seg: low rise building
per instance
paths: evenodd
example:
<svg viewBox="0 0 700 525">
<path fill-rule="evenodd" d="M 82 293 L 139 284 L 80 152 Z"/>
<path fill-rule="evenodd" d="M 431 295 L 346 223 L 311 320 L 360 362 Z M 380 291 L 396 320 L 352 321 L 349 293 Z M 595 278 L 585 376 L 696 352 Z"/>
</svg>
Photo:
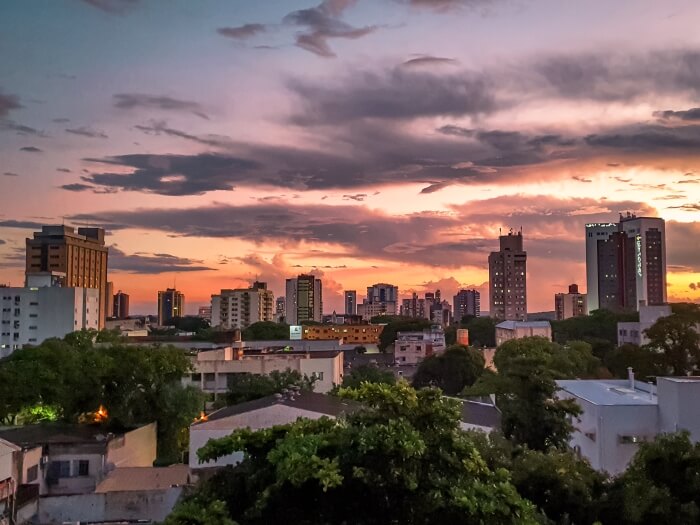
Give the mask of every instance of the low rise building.
<svg viewBox="0 0 700 525">
<path fill-rule="evenodd" d="M 629 380 L 561 380 L 556 382 L 559 388 L 558 397 L 565 399 L 574 399 L 583 410 L 575 423 L 575 430 L 571 436 L 570 445 L 578 453 L 587 458 L 595 469 L 614 474 L 624 471 L 638 450 L 640 443 L 652 440 L 659 434 L 687 430 L 694 442 L 700 441 L 700 405 L 697 401 L 700 397 L 700 377 L 658 377 L 656 385 L 635 381 L 631 368 Z"/>
<path fill-rule="evenodd" d="M 228 391 L 229 377 L 234 374 L 248 373 L 262 375 L 275 371 L 293 370 L 304 376 L 316 378 L 315 391 L 323 393 L 330 391 L 334 385 L 342 384 L 343 360 L 343 351 L 296 351 L 290 348 L 258 350 L 228 347 L 199 351 L 193 361 L 194 371 L 183 380 L 184 384 L 195 386 L 207 393 L 224 394 Z"/>
<path fill-rule="evenodd" d="M 8 525 L 13 522 L 13 518 L 12 513 L 16 496 L 18 484 L 18 458 L 21 448 L 0 438 L 0 524 L 4 525 Z"/>
<path fill-rule="evenodd" d="M 49 338 L 56 337 L 61 338 L 72 332 L 84 329 L 99 329 L 101 307 L 100 302 L 100 291 L 96 288 L 69 287 L 63 286 L 64 277 L 56 273 L 46 272 L 45 273 L 27 274 L 27 287 L 0 287 L 0 358 L 4 357 L 27 344 L 37 345 Z"/>
<path fill-rule="evenodd" d="M 344 344 L 378 344 L 380 336 L 384 328 L 384 325 L 374 325 L 370 324 L 354 325 L 345 324 L 329 325 L 304 325 L 302 328 L 302 338 L 308 340 L 340 340 Z"/>
<path fill-rule="evenodd" d="M 445 336 L 442 327 L 438 326 L 434 326 L 421 331 L 401 332 L 397 332 L 397 338 L 394 344 L 394 352 L 395 362 L 400 365 L 415 365 L 425 358 L 431 355 L 440 353 L 445 350 Z"/>
<path fill-rule="evenodd" d="M 510 340 L 536 336 L 543 337 L 551 341 L 552 339 L 551 324 L 547 321 L 504 321 L 496 325 L 496 345 L 499 346 L 505 342 Z"/>
<path fill-rule="evenodd" d="M 639 322 L 618 322 L 617 328 L 618 330 L 618 346 L 625 344 L 632 344 L 640 346 L 647 344 L 649 340 L 646 336 L 645 331 L 655 324 L 660 318 L 670 316 L 672 312 L 670 305 L 659 305 L 655 306 L 639 306 Z"/>
<path fill-rule="evenodd" d="M 51 495 L 91 493 L 110 471 L 118 467 L 137 466 L 151 466 L 156 457 L 156 424 L 152 423 L 119 433 L 111 433 L 96 425 L 40 424 L 0 429 L 0 439 L 12 444 L 20 449 L 18 463 L 18 485 L 36 485 L 39 495 Z"/>
<path fill-rule="evenodd" d="M 555 294 L 555 320 L 564 320 L 572 317 L 583 316 L 587 314 L 587 295 L 579 292 L 577 284 L 571 284 L 568 289 L 568 293 L 559 293 Z"/>
<path fill-rule="evenodd" d="M 200 463 L 196 452 L 210 440 L 227 436 L 236 430 L 246 428 L 258 430 L 295 422 L 298 418 L 317 419 L 324 417 L 335 418 L 358 409 L 360 405 L 353 401 L 318 393 L 302 392 L 285 395 L 274 395 L 224 408 L 212 413 L 205 420 L 191 424 L 190 431 L 189 467 L 194 470 L 222 467 L 239 463 L 243 458 L 243 452 L 237 452 L 206 463 Z"/>
</svg>

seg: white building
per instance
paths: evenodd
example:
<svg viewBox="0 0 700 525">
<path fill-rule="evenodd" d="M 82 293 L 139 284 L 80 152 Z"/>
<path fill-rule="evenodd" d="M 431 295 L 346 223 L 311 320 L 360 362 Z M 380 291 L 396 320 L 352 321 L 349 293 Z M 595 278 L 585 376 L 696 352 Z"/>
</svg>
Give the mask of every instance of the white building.
<svg viewBox="0 0 700 525">
<path fill-rule="evenodd" d="M 359 405 L 352 401 L 333 396 L 309 392 L 300 392 L 289 396 L 274 395 L 224 408 L 210 414 L 205 421 L 198 422 L 190 426 L 190 444 L 189 465 L 191 469 L 211 468 L 238 464 L 243 458 L 243 452 L 237 452 L 203 464 L 197 459 L 197 451 L 210 440 L 227 436 L 236 430 L 246 428 L 257 430 L 295 422 L 298 418 L 315 419 L 326 417 L 334 418 L 357 409 Z"/>
<path fill-rule="evenodd" d="M 60 285 L 60 276 L 49 273 L 27 275 L 27 287 L 0 287 L 0 358 L 5 357 L 17 349 L 28 344 L 36 345 L 51 337 L 63 337 L 72 332 L 84 329 L 98 329 L 100 316 L 100 292 L 97 288 L 64 287 Z"/>
<path fill-rule="evenodd" d="M 311 321 L 322 322 L 323 313 L 322 290 L 322 284 L 321 280 L 312 275 L 299 275 L 298 278 L 286 279 L 285 314 L 285 319 L 287 324 L 294 325 L 298 325 L 305 321 Z"/>
<path fill-rule="evenodd" d="M 229 375 L 244 373 L 263 375 L 275 371 L 293 370 L 298 372 L 303 376 L 316 377 L 315 392 L 324 393 L 330 391 L 334 385 L 341 385 L 344 361 L 342 351 L 328 351 L 300 352 L 289 349 L 252 351 L 227 347 L 198 352 L 193 364 L 194 368 L 193 372 L 183 380 L 183 384 L 195 386 L 207 393 L 224 394 L 228 391 Z"/>
<path fill-rule="evenodd" d="M 640 322 L 618 322 L 617 328 L 618 330 L 618 346 L 625 344 L 632 344 L 640 346 L 650 343 L 644 332 L 646 330 L 655 324 L 658 319 L 671 315 L 671 309 L 670 305 L 660 305 L 658 306 L 640 306 L 639 313 Z"/>
<path fill-rule="evenodd" d="M 219 295 L 211 295 L 211 323 L 213 327 L 219 327 L 225 329 L 243 329 L 254 323 L 262 321 L 275 321 L 275 306 L 273 292 L 267 289 L 266 283 L 256 282 L 249 289 L 222 289 Z"/>
<path fill-rule="evenodd" d="M 496 325 L 496 345 L 499 346 L 509 340 L 537 336 L 544 337 L 552 341 L 551 326 L 548 321 L 504 321 Z"/>
<path fill-rule="evenodd" d="M 444 330 L 439 326 L 433 326 L 422 331 L 398 332 L 396 341 L 394 343 L 394 358 L 396 363 L 400 365 L 415 365 L 428 356 L 443 352 L 446 348 Z"/>
<path fill-rule="evenodd" d="M 575 399 L 583 411 L 576 422 L 570 443 L 571 447 L 590 461 L 593 468 L 613 474 L 623 472 L 639 448 L 639 443 L 652 440 L 657 434 L 688 430 L 694 442 L 700 441 L 700 377 L 658 377 L 657 386 L 636 381 L 630 370 L 630 378 L 626 380 L 561 380 L 556 382 L 560 389 L 558 396 L 564 399 Z"/>
</svg>

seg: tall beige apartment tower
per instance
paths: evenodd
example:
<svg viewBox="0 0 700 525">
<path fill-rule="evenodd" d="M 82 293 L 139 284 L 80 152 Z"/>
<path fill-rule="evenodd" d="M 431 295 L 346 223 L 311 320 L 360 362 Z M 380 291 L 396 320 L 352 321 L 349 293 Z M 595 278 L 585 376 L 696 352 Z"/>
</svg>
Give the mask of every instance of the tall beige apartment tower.
<svg viewBox="0 0 700 525">
<path fill-rule="evenodd" d="M 39 273 L 50 272 L 65 275 L 63 286 L 70 287 L 95 288 L 99 290 L 99 330 L 105 327 L 107 296 L 107 279 L 108 249 L 105 245 L 105 230 L 101 228 L 78 228 L 77 234 L 73 227 L 62 225 L 43 225 L 41 231 L 33 233 L 33 238 L 26 238 L 26 277 Z"/>
<path fill-rule="evenodd" d="M 523 249 L 523 240 L 522 231 L 515 233 L 511 230 L 508 234 L 499 236 L 500 248 L 498 252 L 492 252 L 489 257 L 490 316 L 497 320 L 506 320 L 525 321 L 527 317 L 527 304 L 526 271 L 527 254 Z"/>
</svg>

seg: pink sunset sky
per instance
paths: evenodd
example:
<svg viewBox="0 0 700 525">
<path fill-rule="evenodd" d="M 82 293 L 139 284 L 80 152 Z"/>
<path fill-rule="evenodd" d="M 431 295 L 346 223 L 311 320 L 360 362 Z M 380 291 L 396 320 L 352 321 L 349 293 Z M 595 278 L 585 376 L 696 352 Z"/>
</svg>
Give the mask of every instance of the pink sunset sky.
<svg viewBox="0 0 700 525">
<path fill-rule="evenodd" d="M 697 1 L 421 0 L 232 1 L 222 0 L 58 0 L 50 2 L 10 0 L 0 3 L 0 282 L 23 283 L 24 239 L 43 224 L 103 225 L 110 245 L 110 281 L 130 295 L 133 313 L 154 313 L 158 290 L 176 284 L 186 295 L 187 313 L 193 313 L 220 289 L 245 286 L 255 279 L 267 280 L 275 294 L 284 294 L 284 279 L 310 270 L 323 277 L 325 311 L 342 310 L 342 291 L 384 282 L 398 285 L 402 296 L 439 289 L 450 298 L 461 287 L 477 287 L 487 310 L 488 253 L 497 248 L 499 231 L 523 228 L 528 260 L 528 310 L 553 310 L 553 295 L 575 282 L 585 289 L 584 223 L 615 221 L 623 211 L 666 218 L 669 301 L 699 301 L 700 289 L 700 5 Z"/>
</svg>

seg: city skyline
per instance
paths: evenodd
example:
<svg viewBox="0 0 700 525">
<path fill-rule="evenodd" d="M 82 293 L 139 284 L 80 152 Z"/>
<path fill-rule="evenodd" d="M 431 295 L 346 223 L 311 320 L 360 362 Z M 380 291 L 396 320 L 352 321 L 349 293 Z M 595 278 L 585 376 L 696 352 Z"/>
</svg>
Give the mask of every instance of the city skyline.
<svg viewBox="0 0 700 525">
<path fill-rule="evenodd" d="M 312 272 L 323 281 L 324 313 L 344 311 L 343 290 L 363 290 L 372 283 L 392 282 L 403 297 L 439 289 L 450 301 L 459 289 L 476 289 L 488 305 L 488 253 L 498 249 L 499 230 L 522 229 L 528 254 L 528 311 L 552 311 L 554 294 L 586 280 L 585 223 L 616 223 L 621 212 L 665 219 L 669 301 L 700 301 L 700 170 L 696 167 L 700 150 L 700 38 L 694 26 L 700 12 L 696 2 L 595 1 L 573 6 L 550 0 L 382 0 L 272 1 L 261 4 L 221 1 L 67 0 L 41 3 L 10 1 L 0 4 L 0 165 L 0 283 L 24 285 L 25 239 L 46 224 L 104 227 L 109 254 L 109 281 L 129 295 L 131 313 L 156 313 L 157 291 L 175 287 L 186 295 L 185 312 L 193 315 L 221 289 L 247 287 L 255 280 L 266 281 L 276 296 L 284 295 L 286 279 Z"/>
</svg>

